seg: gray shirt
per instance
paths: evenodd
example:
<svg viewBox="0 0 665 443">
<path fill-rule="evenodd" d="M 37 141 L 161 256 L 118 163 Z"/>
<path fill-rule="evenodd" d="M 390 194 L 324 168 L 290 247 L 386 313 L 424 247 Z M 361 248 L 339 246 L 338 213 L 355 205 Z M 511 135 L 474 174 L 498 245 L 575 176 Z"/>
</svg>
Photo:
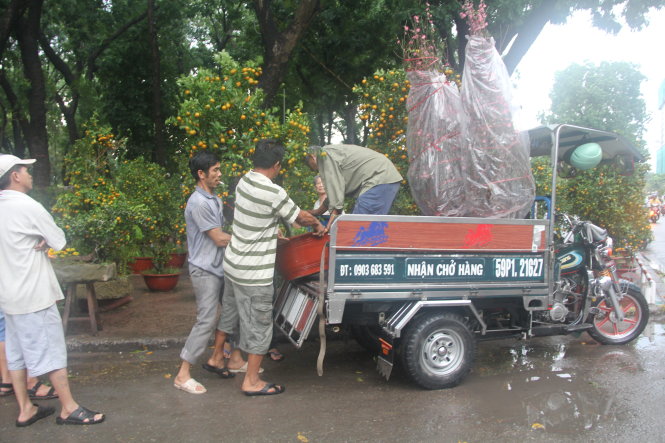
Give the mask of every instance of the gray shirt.
<svg viewBox="0 0 665 443">
<path fill-rule="evenodd" d="M 338 144 L 340 145 L 327 145 L 323 147 L 317 158 L 319 173 L 324 184 L 329 202 L 329 208 L 342 210 L 345 196 L 356 198 L 363 193 L 375 186 L 382 184 L 389 184 L 402 181 L 402 177 L 389 159 L 382 154 L 370 149 L 355 145 Z"/>
<path fill-rule="evenodd" d="M 221 199 L 215 195 L 209 193 L 197 186 L 188 200 L 185 211 L 185 215 L 188 249 L 188 263 L 220 277 L 224 276 L 223 266 L 224 248 L 218 247 L 208 235 L 207 231 L 216 228 L 222 228 L 224 221 L 222 210 L 223 206 Z"/>
</svg>

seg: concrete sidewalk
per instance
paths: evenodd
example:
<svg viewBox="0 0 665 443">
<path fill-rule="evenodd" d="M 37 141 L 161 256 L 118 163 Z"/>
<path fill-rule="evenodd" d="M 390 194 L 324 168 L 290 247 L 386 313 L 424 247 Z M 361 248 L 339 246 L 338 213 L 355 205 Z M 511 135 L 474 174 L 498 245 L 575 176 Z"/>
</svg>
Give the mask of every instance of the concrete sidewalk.
<svg viewBox="0 0 665 443">
<path fill-rule="evenodd" d="M 105 310 L 103 305 L 100 306 L 101 311 L 100 315 L 102 328 L 95 336 L 91 334 L 89 322 L 83 321 L 71 322 L 66 338 L 68 349 L 72 351 L 98 351 L 140 348 L 144 346 L 162 346 L 183 345 L 196 319 L 196 305 L 191 282 L 184 267 L 176 289 L 168 292 L 153 292 L 149 291 L 140 275 L 131 275 L 130 279 L 133 287 L 132 301 L 115 309 Z"/>
</svg>

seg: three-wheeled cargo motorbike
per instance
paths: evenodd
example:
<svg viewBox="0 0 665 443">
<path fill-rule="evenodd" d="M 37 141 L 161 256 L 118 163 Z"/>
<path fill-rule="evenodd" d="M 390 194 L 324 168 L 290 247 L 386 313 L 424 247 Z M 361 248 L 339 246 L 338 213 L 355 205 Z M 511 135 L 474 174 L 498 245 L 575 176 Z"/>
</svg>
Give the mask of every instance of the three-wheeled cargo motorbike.
<svg viewBox="0 0 665 443">
<path fill-rule="evenodd" d="M 606 230 L 589 222 L 562 216 L 567 225 L 567 235 L 555 236 L 556 202 L 556 181 L 575 172 L 568 162 L 570 151 L 583 144 L 596 142 L 602 149 L 602 162 L 614 164 L 625 173 L 631 173 L 635 163 L 645 159 L 628 141 L 614 133 L 569 125 L 537 128 L 529 131 L 531 156 L 550 156 L 552 168 L 552 194 L 547 197 L 537 197 L 530 218 L 518 219 L 377 215 L 342 215 L 333 222 L 329 235 L 319 238 L 307 233 L 293 238 L 278 247 L 277 267 L 284 279 L 274 306 L 275 324 L 297 347 L 301 346 L 318 320 L 321 345 L 318 367 L 321 374 L 327 327 L 337 327 L 350 331 L 361 344 L 377 354 L 378 370 L 388 379 L 396 361 L 403 365 L 404 371 L 416 384 L 428 389 L 448 388 L 459 384 L 472 368 L 478 340 L 518 337 L 525 338 L 568 334 L 586 331 L 601 344 L 625 344 L 640 336 L 648 320 L 648 306 L 639 286 L 618 278 L 612 255 L 612 241 Z"/>
</svg>

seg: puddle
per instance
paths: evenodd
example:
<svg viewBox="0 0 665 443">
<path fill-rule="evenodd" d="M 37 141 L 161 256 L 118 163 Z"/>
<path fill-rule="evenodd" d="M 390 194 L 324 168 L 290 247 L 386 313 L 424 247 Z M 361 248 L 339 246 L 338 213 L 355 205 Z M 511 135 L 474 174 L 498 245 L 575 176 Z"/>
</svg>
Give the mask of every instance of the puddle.
<svg viewBox="0 0 665 443">
<path fill-rule="evenodd" d="M 471 396 L 484 398 L 485 402 L 476 404 L 478 414 L 502 422 L 511 422 L 519 426 L 556 434 L 571 434 L 596 428 L 609 421 L 614 421 L 627 411 L 618 406 L 613 395 L 602 381 L 602 374 L 611 373 L 618 374 L 627 373 L 632 374 L 642 370 L 635 345 L 608 347 L 575 338 L 558 337 L 518 342 L 503 341 L 499 346 L 488 341 L 480 346 L 474 373 L 480 376 L 473 385 L 469 386 Z M 653 333 L 662 340 L 665 332 L 662 326 Z"/>
<path fill-rule="evenodd" d="M 641 350 L 646 350 L 652 347 L 661 347 L 665 342 L 665 325 L 657 323 L 649 322 L 644 331 L 636 341 L 635 348 Z"/>
</svg>

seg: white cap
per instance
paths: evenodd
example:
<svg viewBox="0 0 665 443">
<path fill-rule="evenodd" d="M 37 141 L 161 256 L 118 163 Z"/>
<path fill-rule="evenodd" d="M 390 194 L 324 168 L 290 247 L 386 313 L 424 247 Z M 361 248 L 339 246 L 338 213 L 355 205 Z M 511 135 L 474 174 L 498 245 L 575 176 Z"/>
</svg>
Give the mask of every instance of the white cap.
<svg viewBox="0 0 665 443">
<path fill-rule="evenodd" d="M 0 155 L 0 178 L 6 174 L 10 169 L 16 165 L 29 165 L 35 163 L 37 159 L 21 159 L 13 155 Z"/>
</svg>

